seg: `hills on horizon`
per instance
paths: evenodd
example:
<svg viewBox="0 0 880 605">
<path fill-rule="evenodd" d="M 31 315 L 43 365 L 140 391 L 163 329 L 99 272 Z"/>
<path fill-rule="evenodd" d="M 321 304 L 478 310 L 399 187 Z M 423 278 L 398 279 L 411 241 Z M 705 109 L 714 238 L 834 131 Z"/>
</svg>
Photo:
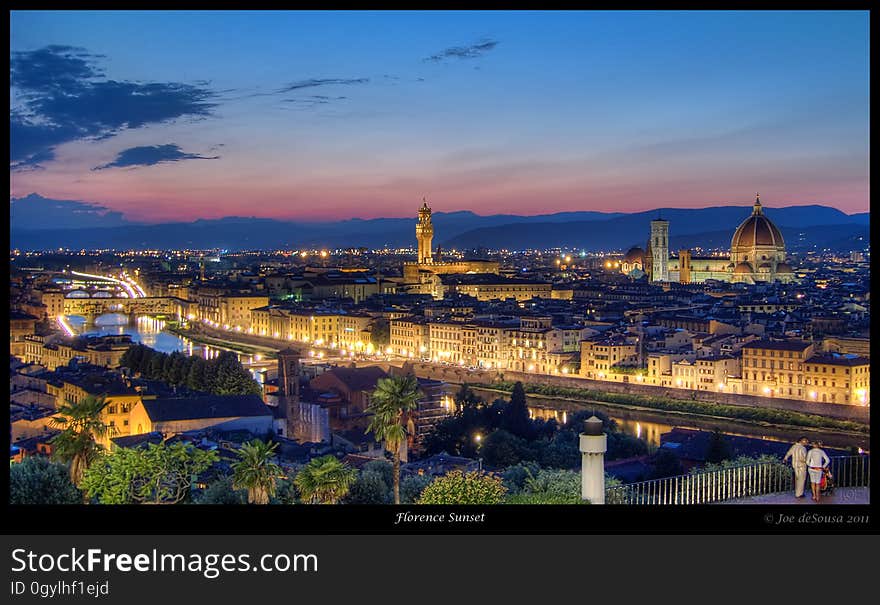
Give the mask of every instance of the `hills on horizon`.
<svg viewBox="0 0 880 605">
<path fill-rule="evenodd" d="M 34 194 L 11 201 L 11 247 L 28 250 L 44 250 L 62 247 L 73 249 L 141 249 L 222 248 L 227 250 L 367 247 L 371 248 L 415 246 L 415 218 L 350 219 L 334 222 L 304 222 L 259 218 L 238 217 L 155 224 L 133 223 L 95 204 L 48 199 Z M 751 206 L 736 205 L 694 209 L 666 208 L 634 213 L 586 211 L 524 216 L 505 214 L 482 216 L 469 211 L 433 212 L 435 246 L 465 250 L 479 248 L 531 249 L 560 247 L 579 248 L 586 251 L 625 250 L 634 245 L 645 246 L 651 220 L 659 216 L 670 222 L 670 250 L 679 247 L 725 248 L 736 228 L 751 212 Z M 869 212 L 850 215 L 821 204 L 764 209 L 766 215 L 780 227 L 789 250 L 818 245 L 823 247 L 852 246 L 860 237 L 869 242 Z M 49 207 L 57 216 L 47 218 Z M 48 223 L 52 228 L 39 228 Z"/>
</svg>

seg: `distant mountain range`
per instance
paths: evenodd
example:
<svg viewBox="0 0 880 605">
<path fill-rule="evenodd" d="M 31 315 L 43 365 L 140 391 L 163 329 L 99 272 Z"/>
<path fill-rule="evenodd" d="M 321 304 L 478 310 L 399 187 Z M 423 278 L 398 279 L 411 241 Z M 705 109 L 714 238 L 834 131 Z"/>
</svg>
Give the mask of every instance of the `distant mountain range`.
<svg viewBox="0 0 880 605">
<path fill-rule="evenodd" d="M 146 224 L 130 223 L 111 212 L 100 213 L 101 206 L 83 203 L 84 210 L 79 212 L 74 203 L 29 196 L 11 202 L 11 245 L 15 248 L 35 250 L 63 247 L 74 249 L 138 249 L 223 248 L 227 250 L 367 247 L 368 248 L 414 246 L 415 218 L 352 219 L 343 221 L 310 223 L 254 218 L 233 217 L 184 223 Z M 670 221 L 670 247 L 727 247 L 735 228 L 752 212 L 750 207 L 722 206 L 699 209 L 662 209 L 636 213 L 569 212 L 532 216 L 502 215 L 480 216 L 469 211 L 433 214 L 435 244 L 447 249 L 504 248 L 512 249 L 569 247 L 592 251 L 624 249 L 634 245 L 644 246 L 648 236 L 650 220 L 659 216 Z M 781 228 L 789 249 L 818 245 L 851 249 L 860 236 L 868 242 L 869 213 L 849 215 L 831 207 L 812 205 L 765 209 L 765 213 Z M 53 220 L 44 215 L 41 221 L 31 204 L 47 209 L 62 207 L 64 214 Z M 93 226 L 84 226 L 80 218 L 83 212 L 94 218 Z M 78 217 L 73 224 L 66 223 L 65 216 Z M 48 229 L 38 227 L 46 224 L 54 225 Z"/>
<path fill-rule="evenodd" d="M 602 221 L 578 220 L 559 225 L 542 222 L 538 217 L 526 224 L 511 224 L 473 229 L 445 240 L 445 246 L 460 249 L 480 247 L 513 249 L 563 247 L 581 248 L 588 251 L 623 249 L 633 246 L 645 247 L 650 230 L 650 221 L 659 217 L 669 221 L 670 246 L 728 247 L 736 227 L 751 214 L 751 207 L 733 206 L 723 206 L 698 209 L 661 209 L 612 217 Z M 764 213 L 781 229 L 787 245 L 791 249 L 847 238 L 851 236 L 868 238 L 869 213 L 848 215 L 834 208 L 818 205 L 764 208 Z"/>
</svg>

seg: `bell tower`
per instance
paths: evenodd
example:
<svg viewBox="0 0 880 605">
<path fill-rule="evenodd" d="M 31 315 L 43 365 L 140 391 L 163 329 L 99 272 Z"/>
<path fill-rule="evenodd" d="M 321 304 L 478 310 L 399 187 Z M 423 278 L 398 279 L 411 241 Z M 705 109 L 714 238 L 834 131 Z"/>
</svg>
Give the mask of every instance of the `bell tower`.
<svg viewBox="0 0 880 605">
<path fill-rule="evenodd" d="M 650 222 L 651 230 L 651 235 L 650 244 L 652 256 L 652 282 L 665 282 L 669 281 L 668 270 L 669 259 L 668 248 L 668 233 L 669 225 L 668 221 L 659 218 Z"/>
<path fill-rule="evenodd" d="M 278 352 L 278 373 L 279 405 L 283 407 L 287 424 L 286 429 L 287 436 L 292 437 L 297 434 L 299 420 L 299 402 L 301 369 L 300 358 L 301 352 L 288 348 Z"/>
<path fill-rule="evenodd" d="M 418 221 L 416 227 L 416 234 L 418 250 L 418 263 L 423 264 L 428 264 L 432 263 L 432 249 L 433 227 L 431 219 L 431 208 L 428 207 L 425 199 L 423 197 L 423 206 L 419 209 L 418 216 Z"/>
</svg>

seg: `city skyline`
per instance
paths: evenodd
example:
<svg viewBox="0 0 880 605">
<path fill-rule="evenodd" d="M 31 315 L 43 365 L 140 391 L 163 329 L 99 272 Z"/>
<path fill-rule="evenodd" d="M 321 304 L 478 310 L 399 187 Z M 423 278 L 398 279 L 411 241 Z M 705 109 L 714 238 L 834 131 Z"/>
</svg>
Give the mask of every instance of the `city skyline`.
<svg viewBox="0 0 880 605">
<path fill-rule="evenodd" d="M 93 203 L 133 222 L 162 222 L 242 216 L 311 221 L 349 218 L 410 217 L 414 201 L 426 195 L 436 210 L 531 215 L 571 211 L 637 212 L 659 207 L 694 208 L 721 205 L 747 205 L 756 188 L 769 206 L 823 204 L 850 214 L 868 211 L 868 12 L 557 13 L 295 12 L 249 13 L 13 12 L 11 16 L 11 198 L 37 193 L 45 198 Z"/>
</svg>

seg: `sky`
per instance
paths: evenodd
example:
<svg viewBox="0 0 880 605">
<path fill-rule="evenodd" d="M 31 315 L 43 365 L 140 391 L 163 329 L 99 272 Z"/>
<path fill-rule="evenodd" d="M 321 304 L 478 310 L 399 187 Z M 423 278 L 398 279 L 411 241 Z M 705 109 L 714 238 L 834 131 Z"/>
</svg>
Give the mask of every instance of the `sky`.
<svg viewBox="0 0 880 605">
<path fill-rule="evenodd" d="M 79 201 L 140 223 L 246 216 L 309 221 L 412 216 L 425 196 L 434 210 L 530 215 L 581 210 L 636 212 L 661 207 L 699 207 L 751 203 L 757 191 L 766 207 L 822 203 L 852 214 L 869 210 L 869 23 L 867 11 L 813 12 L 375 12 L 15 11 L 11 13 L 10 198 L 36 194 L 50 199 Z"/>
</svg>

